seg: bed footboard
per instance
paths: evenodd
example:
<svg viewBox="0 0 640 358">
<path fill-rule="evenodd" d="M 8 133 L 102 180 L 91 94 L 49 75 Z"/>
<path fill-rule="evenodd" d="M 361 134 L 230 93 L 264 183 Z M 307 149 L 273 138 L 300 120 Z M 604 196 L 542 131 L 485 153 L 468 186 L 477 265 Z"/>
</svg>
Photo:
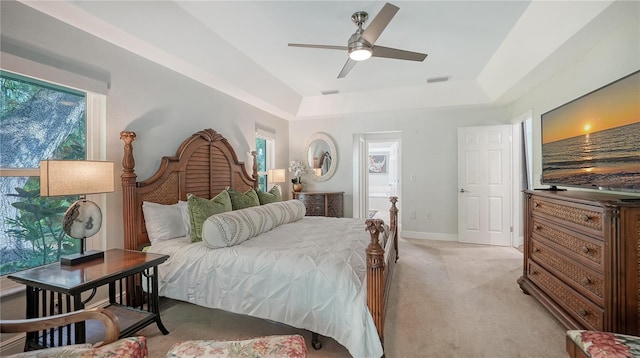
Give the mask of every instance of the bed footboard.
<svg viewBox="0 0 640 358">
<path fill-rule="evenodd" d="M 366 220 L 366 230 L 371 234 L 371 241 L 366 249 L 367 277 L 367 304 L 372 316 L 378 332 L 381 342 L 384 347 L 384 326 L 386 306 L 390 292 L 391 281 L 394 266 L 398 258 L 398 233 L 397 220 L 398 210 L 396 206 L 397 201 L 397 197 L 390 197 L 391 206 L 390 213 L 390 230 L 388 242 L 392 244 L 385 245 L 390 252 L 385 253 L 385 249 L 380 245 L 379 238 L 380 233 L 384 231 L 384 224 L 383 220 L 377 219 L 370 219 Z"/>
</svg>

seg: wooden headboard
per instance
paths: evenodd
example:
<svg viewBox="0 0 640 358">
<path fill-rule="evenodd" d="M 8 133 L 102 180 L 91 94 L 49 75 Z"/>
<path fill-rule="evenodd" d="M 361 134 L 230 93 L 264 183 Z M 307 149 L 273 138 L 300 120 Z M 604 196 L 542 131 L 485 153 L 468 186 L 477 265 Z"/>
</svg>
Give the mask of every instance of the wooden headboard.
<svg viewBox="0 0 640 358">
<path fill-rule="evenodd" d="M 134 169 L 135 163 L 132 143 L 136 138 L 136 132 L 122 131 L 119 136 L 124 142 L 123 171 L 121 176 L 123 193 L 124 249 L 138 250 L 149 244 L 142 209 L 143 201 L 165 204 L 174 204 L 181 200 L 186 200 L 187 192 L 202 197 L 211 198 L 228 187 L 243 191 L 252 188 L 257 188 L 258 179 L 256 156 L 256 151 L 252 152 L 253 159 L 252 176 L 247 173 L 244 163 L 238 161 L 236 153 L 224 137 L 212 129 L 204 129 L 184 140 L 173 157 L 162 157 L 159 169 L 149 179 L 138 182 Z"/>
</svg>

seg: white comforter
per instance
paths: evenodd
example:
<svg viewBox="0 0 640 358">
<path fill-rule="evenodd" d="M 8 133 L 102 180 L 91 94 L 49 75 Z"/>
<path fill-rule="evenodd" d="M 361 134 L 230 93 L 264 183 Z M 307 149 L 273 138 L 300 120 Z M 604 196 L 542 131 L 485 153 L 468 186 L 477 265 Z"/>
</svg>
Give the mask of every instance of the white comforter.
<svg viewBox="0 0 640 358">
<path fill-rule="evenodd" d="M 150 252 L 169 254 L 171 258 L 159 267 L 160 295 L 204 306 L 276 321 L 331 337 L 347 348 L 354 357 L 381 357 L 383 350 L 374 323 L 366 304 L 366 260 L 365 249 L 370 240 L 370 235 L 365 231 L 364 219 L 344 219 L 317 217 L 306 217 L 298 221 L 280 226 L 238 245 L 226 248 L 212 249 L 202 242 L 192 243 L 187 239 L 177 239 L 151 246 Z"/>
</svg>

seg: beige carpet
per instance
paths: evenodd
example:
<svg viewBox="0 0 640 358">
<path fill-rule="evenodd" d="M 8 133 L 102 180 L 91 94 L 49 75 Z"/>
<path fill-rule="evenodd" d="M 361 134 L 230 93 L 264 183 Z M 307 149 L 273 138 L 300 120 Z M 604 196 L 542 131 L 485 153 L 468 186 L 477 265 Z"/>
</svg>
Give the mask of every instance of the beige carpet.
<svg viewBox="0 0 640 358">
<path fill-rule="evenodd" d="M 385 357 L 486 357 L 497 358 L 536 357 L 566 357 L 564 345 L 565 330 L 539 303 L 519 289 L 516 280 L 522 273 L 522 254 L 514 248 L 473 245 L 436 241 L 401 239 L 400 244 L 400 258 L 394 274 L 394 292 L 390 299 L 385 330 Z M 309 357 L 350 357 L 346 349 L 329 338 L 321 337 L 323 348 L 317 351 L 310 347 L 310 332 L 263 320 L 200 307 L 182 302 L 164 299 L 161 307 L 163 322 L 171 333 L 164 337 L 153 324 L 138 332 L 148 337 L 150 357 L 162 357 L 176 341 L 196 339 L 244 339 L 263 335 L 296 333 L 304 336 L 307 341 Z"/>
</svg>

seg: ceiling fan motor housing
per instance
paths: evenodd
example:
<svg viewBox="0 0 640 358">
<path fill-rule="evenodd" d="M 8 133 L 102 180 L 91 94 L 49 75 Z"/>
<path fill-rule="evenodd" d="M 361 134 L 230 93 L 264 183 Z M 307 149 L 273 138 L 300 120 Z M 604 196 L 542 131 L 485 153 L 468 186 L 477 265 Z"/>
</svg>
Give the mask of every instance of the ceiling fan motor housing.
<svg viewBox="0 0 640 358">
<path fill-rule="evenodd" d="M 348 51 L 350 55 L 354 52 L 359 51 L 367 52 L 368 56 L 364 55 L 353 57 L 355 56 L 349 56 L 355 60 L 363 60 L 369 58 L 371 54 L 372 50 L 372 45 L 367 41 L 361 37 L 361 36 L 364 31 L 362 27 L 364 23 L 368 18 L 368 13 L 364 11 L 358 11 L 352 15 L 351 20 L 359 27 L 354 34 L 352 34 L 348 41 Z"/>
</svg>

